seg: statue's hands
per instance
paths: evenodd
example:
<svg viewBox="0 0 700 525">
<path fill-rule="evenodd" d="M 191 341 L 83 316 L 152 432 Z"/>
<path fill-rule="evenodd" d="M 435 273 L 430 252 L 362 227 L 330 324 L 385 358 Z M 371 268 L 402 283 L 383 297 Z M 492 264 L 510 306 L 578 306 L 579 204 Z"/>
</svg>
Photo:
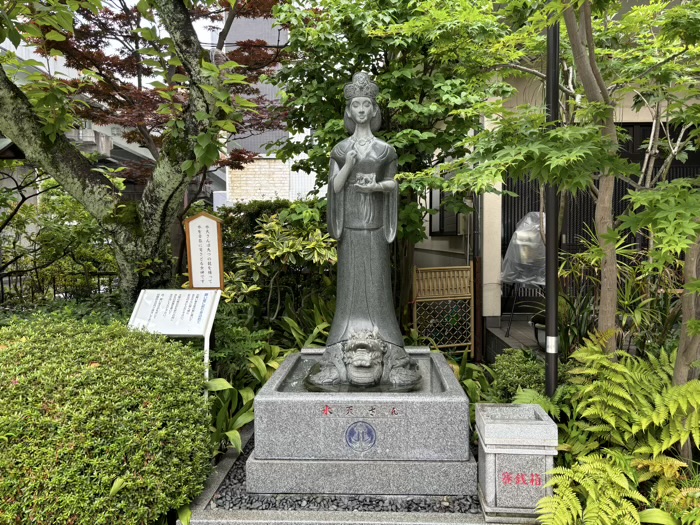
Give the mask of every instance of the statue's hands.
<svg viewBox="0 0 700 525">
<path fill-rule="evenodd" d="M 362 184 L 356 183 L 355 186 L 358 191 L 362 193 L 366 193 L 379 192 L 384 191 L 384 190 L 381 184 L 374 182 L 367 184 Z"/>
<path fill-rule="evenodd" d="M 345 160 L 345 165 L 351 168 L 353 167 L 357 160 L 357 151 L 353 150 L 351 150 L 346 153 Z"/>
</svg>

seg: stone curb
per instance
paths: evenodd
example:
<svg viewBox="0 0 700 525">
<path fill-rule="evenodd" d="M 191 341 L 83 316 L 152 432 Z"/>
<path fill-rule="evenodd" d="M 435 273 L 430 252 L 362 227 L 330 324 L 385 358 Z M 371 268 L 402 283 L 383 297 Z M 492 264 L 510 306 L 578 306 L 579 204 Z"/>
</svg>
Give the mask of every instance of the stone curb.
<svg viewBox="0 0 700 525">
<path fill-rule="evenodd" d="M 212 510 L 193 513 L 191 525 L 259 525 L 263 524 L 278 525 L 286 524 L 293 525 L 335 525 L 339 524 L 368 525 L 454 525 L 460 524 L 469 525 L 485 524 L 483 516 L 478 514 L 401 513 L 375 512 L 327 511 L 233 511 Z"/>
<path fill-rule="evenodd" d="M 401 512 L 317 511 L 286 511 L 270 510 L 254 511 L 210 509 L 210 502 L 239 455 L 234 451 L 229 451 L 214 469 L 206 482 L 204 490 L 191 504 L 192 514 L 190 525 L 284 525 L 337 525 L 341 524 L 364 525 L 480 525 L 487 524 L 482 514 L 450 514 L 415 512 L 413 513 Z M 243 428 L 241 435 L 243 447 L 253 435 L 253 424 Z M 488 522 L 492 525 L 507 525 L 494 522 Z M 178 519 L 178 525 L 182 525 Z"/>
</svg>

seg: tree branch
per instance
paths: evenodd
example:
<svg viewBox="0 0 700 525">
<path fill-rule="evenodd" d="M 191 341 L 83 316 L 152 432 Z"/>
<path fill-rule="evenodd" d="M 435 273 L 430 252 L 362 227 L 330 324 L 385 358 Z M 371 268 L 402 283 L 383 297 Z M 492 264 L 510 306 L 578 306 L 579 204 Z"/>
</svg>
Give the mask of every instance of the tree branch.
<svg viewBox="0 0 700 525">
<path fill-rule="evenodd" d="M 202 66 L 204 51 L 200 44 L 192 23 L 189 11 L 182 0 L 154 0 L 162 22 L 171 37 L 177 55 L 190 78 L 190 96 L 182 117 L 185 125 L 184 136 L 166 135 L 160 150 L 160 155 L 152 176 L 143 194 L 143 198 L 139 204 L 139 216 L 144 226 L 144 230 L 149 232 L 156 237 L 150 245 L 155 247 L 164 242 L 168 242 L 169 226 L 176 217 L 188 185 L 192 177 L 182 170 L 182 163 L 186 160 L 194 160 L 194 141 L 205 126 L 194 117 L 198 111 L 210 112 L 213 100 L 201 87 L 217 80 L 204 77 Z"/>
<path fill-rule="evenodd" d="M 573 7 L 569 4 L 567 8 L 564 10 L 563 15 L 568 36 L 572 49 L 574 61 L 576 67 L 587 98 L 592 102 L 604 102 L 599 86 L 591 67 L 586 47 L 583 40 Z"/>
<path fill-rule="evenodd" d="M 490 67 L 488 70 L 494 70 L 513 69 L 530 74 L 539 78 L 546 81 L 546 74 L 538 70 L 520 65 L 518 64 L 510 63 L 508 64 L 503 64 Z M 560 91 L 570 96 L 575 96 L 575 91 L 570 90 L 568 87 L 560 83 L 559 86 Z"/>
<path fill-rule="evenodd" d="M 225 22 L 217 40 L 216 49 L 223 50 L 224 47 L 233 22 L 237 16 L 238 0 L 235 0 L 232 7 L 228 10 Z"/>
<path fill-rule="evenodd" d="M 198 85 L 206 83 L 202 70 L 201 63 L 203 55 L 203 50 L 191 20 L 190 14 L 183 0 L 153 0 L 162 22 L 172 39 L 176 52 L 193 84 Z M 199 89 L 193 91 L 198 93 Z"/>
<path fill-rule="evenodd" d="M 113 209 L 109 204 L 108 197 L 111 185 L 106 177 L 92 170 L 93 166 L 65 136 L 59 134 L 52 142 L 43 132 L 43 125 L 25 94 L 10 80 L 0 65 L 0 131 L 23 151 L 28 160 L 53 176 L 69 194 L 85 206 L 86 210 L 98 219 L 102 219 L 111 213 Z"/>
<path fill-rule="evenodd" d="M 589 64 L 599 88 L 601 94 L 605 103 L 610 105 L 610 100 L 606 86 L 598 67 L 595 52 L 595 45 L 592 28 L 592 17 L 590 0 L 586 0 L 581 7 L 581 26 L 583 27 L 588 55 Z"/>
<path fill-rule="evenodd" d="M 670 56 L 651 66 L 642 72 L 638 74 L 635 78 L 646 78 L 647 75 L 656 69 L 674 60 L 684 54 L 689 50 L 687 45 L 684 49 Z M 617 90 L 624 84 L 617 84 L 610 87 L 609 93 L 612 97 L 612 95 Z"/>
<path fill-rule="evenodd" d="M 655 186 L 660 180 L 666 180 L 667 175 L 670 170 L 672 163 L 675 159 L 678 153 L 689 144 L 693 140 L 691 135 L 681 142 L 677 142 L 677 149 L 669 154 L 665 159 L 662 165 L 656 175 L 651 181 L 650 186 L 651 187 Z"/>
</svg>

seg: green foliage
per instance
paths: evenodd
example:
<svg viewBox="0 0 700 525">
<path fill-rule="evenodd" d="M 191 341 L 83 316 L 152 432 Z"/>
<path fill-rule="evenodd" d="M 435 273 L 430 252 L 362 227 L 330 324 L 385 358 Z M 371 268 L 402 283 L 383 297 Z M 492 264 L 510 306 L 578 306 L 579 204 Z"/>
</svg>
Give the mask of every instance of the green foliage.
<svg viewBox="0 0 700 525">
<path fill-rule="evenodd" d="M 325 221 L 325 200 L 305 202 L 296 202 L 272 216 L 263 215 L 259 220 L 254 238 L 256 243 L 249 252 L 234 256 L 235 269 L 225 273 L 225 287 L 223 295 L 226 301 L 232 301 L 247 305 L 249 318 L 256 320 L 256 327 L 275 330 L 273 342 L 287 346 L 302 343 L 313 334 L 309 343 L 321 344 L 325 343 L 325 322 L 330 326 L 334 288 L 334 277 L 333 266 L 337 258 L 335 242 L 327 233 Z"/>
<path fill-rule="evenodd" d="M 286 336 L 284 345 L 301 349 L 307 347 L 324 346 L 335 311 L 335 297 L 326 299 L 321 294 L 311 293 L 299 308 L 295 309 L 290 299 L 287 298 L 284 315 L 278 325 Z"/>
<path fill-rule="evenodd" d="M 613 354 L 604 353 L 605 338 L 591 338 L 569 357 L 579 365 L 569 371 L 570 381 L 559 390 L 552 402 L 560 405 L 559 415 L 549 406 L 549 412 L 559 421 L 560 435 L 561 465 L 552 472 L 554 495 L 540 501 L 541 522 L 545 525 L 558 525 L 639 523 L 641 518 L 650 523 L 681 522 L 697 515 L 697 499 L 682 496 L 697 493 L 697 489 L 684 490 L 689 474 L 686 464 L 675 458 L 675 447 L 692 439 L 696 448 L 700 443 L 700 382 L 696 380 L 681 386 L 672 386 L 675 352 L 660 350 L 657 357 L 650 352 L 639 358 L 620 351 Z M 538 394 L 525 390 L 516 396 L 516 402 L 537 402 Z M 656 506 L 658 512 L 642 514 L 638 510 Z"/>
<path fill-rule="evenodd" d="M 636 233 L 648 228 L 654 239 L 654 248 L 651 264 L 658 268 L 675 263 L 680 254 L 684 253 L 696 240 L 700 234 L 700 223 L 696 220 L 700 213 L 700 182 L 696 179 L 677 179 L 670 182 L 662 182 L 654 190 L 631 192 L 628 196 L 633 210 L 628 214 L 620 217 L 622 228 Z"/>
<path fill-rule="evenodd" d="M 8 38 L 13 45 L 44 60 L 25 60 L 8 51 L 0 54 L 0 96 L 6 106 L 0 119 L 1 132 L 23 150 L 29 163 L 51 174 L 102 227 L 101 236 L 111 240 L 109 247 L 116 252 L 124 303 L 133 303 L 141 288 L 170 286 L 172 273 L 170 245 L 162 239 L 177 217 L 177 207 L 194 176 L 203 175 L 214 165 L 228 162 L 224 137 L 240 132 L 243 115 L 256 105 L 236 93 L 251 93 L 244 75 L 218 50 L 205 51 L 197 40 L 194 22 L 201 19 L 220 20 L 220 5 L 214 1 L 186 2 L 187 16 L 176 16 L 172 2 L 141 2 L 107 6 L 96 0 L 0 3 L 0 42 Z M 113 170 L 102 168 L 66 140 L 64 134 L 83 125 L 82 119 L 123 128 L 123 140 L 149 149 L 156 165 L 135 168 L 146 182 L 145 199 L 132 205 L 122 205 L 117 197 L 122 182 L 113 176 Z M 68 76 L 55 69 L 59 56 L 63 65 L 75 71 Z M 260 127 L 270 125 L 265 117 Z"/>
<path fill-rule="evenodd" d="M 216 378 L 210 381 L 209 389 L 214 400 L 212 405 L 211 438 L 215 455 L 225 451 L 229 446 L 241 451 L 241 439 L 239 430 L 253 419 L 253 401 L 255 394 L 279 367 L 289 352 L 276 345 L 270 344 L 273 330 L 251 330 L 253 320 L 248 317 L 248 309 L 245 304 L 221 302 L 219 306 L 214 325 L 215 343 L 210 353 L 212 375 Z M 215 389 L 211 384 L 218 385 Z"/>
<path fill-rule="evenodd" d="M 219 208 L 217 214 L 223 221 L 222 228 L 224 251 L 224 264 L 227 271 L 235 266 L 236 259 L 243 253 L 249 253 L 256 243 L 254 236 L 258 227 L 258 221 L 264 216 L 272 216 L 291 205 L 288 200 L 279 199 L 270 201 L 252 201 L 245 203 L 237 203 L 232 206 Z"/>
<path fill-rule="evenodd" d="M 506 349 L 503 353 L 497 356 L 493 365 L 489 372 L 493 378 L 488 396 L 492 402 L 500 402 L 507 403 L 512 401 L 518 392 L 524 389 L 529 389 L 543 395 L 545 391 L 545 363 L 530 351 L 525 349 Z M 558 365 L 560 384 L 564 381 L 571 365 L 568 361 Z"/>
<path fill-rule="evenodd" d="M 22 41 L 42 36 L 42 30 L 46 31 L 48 39 L 60 41 L 65 40 L 64 32 L 73 32 L 73 16 L 76 9 L 83 8 L 96 13 L 100 5 L 99 1 L 81 1 L 63 2 L 50 0 L 46 4 L 44 9 L 36 9 L 35 5 L 27 2 L 7 4 L 7 12 L 4 5 L 0 19 L 0 38 L 10 40 L 15 47 L 19 46 Z"/>
<path fill-rule="evenodd" d="M 271 335 L 271 330 L 251 330 L 252 320 L 248 318 L 246 306 L 236 303 L 221 302 L 218 309 L 214 324 L 215 344 L 210 353 L 210 358 L 212 362 L 212 370 L 215 377 L 224 378 L 237 388 L 254 387 L 256 380 L 249 368 L 251 356 L 264 353 Z"/>
<path fill-rule="evenodd" d="M 570 468 L 559 467 L 550 472 L 552 479 L 550 484 L 554 489 L 556 497 L 544 498 L 538 505 L 538 511 L 543 514 L 542 523 L 548 525 L 562 525 L 580 523 L 580 519 L 585 523 L 607 525 L 635 525 L 640 522 L 635 504 L 647 505 L 648 501 L 635 487 L 638 483 L 637 473 L 631 464 L 629 457 L 619 454 L 609 453 L 584 456 Z"/>
<path fill-rule="evenodd" d="M 370 71 L 380 90 L 377 100 L 384 122 L 379 136 L 397 149 L 402 194 L 398 238 L 413 243 L 425 238 L 423 219 L 430 212 L 416 196 L 424 194 L 427 189 L 444 189 L 446 180 L 445 173 L 419 178 L 414 178 L 415 173 L 432 168 L 450 158 L 463 158 L 468 148 L 460 142 L 472 131 L 481 127 L 478 106 L 490 98 L 511 94 L 513 88 L 455 58 L 444 61 L 430 35 L 416 34 L 400 26 L 410 24 L 428 13 L 419 2 L 406 2 L 402 0 L 378 0 L 360 3 L 337 0 L 314 0 L 310 2 L 283 2 L 276 8 L 275 15 L 279 23 L 290 29 L 289 53 L 294 57 L 273 79 L 283 90 L 288 130 L 300 133 L 313 128 L 314 133 L 299 140 L 281 142 L 281 158 L 295 160 L 295 168 L 317 175 L 317 185 L 322 185 L 328 178 L 329 154 L 333 146 L 346 137 L 343 122 L 345 106 L 343 87 L 360 70 Z M 484 9 L 482 19 L 474 23 L 471 48 L 480 50 L 469 57 L 475 60 L 493 55 L 491 45 L 504 33 L 495 17 Z M 453 184 L 453 198 L 447 199 L 453 209 L 463 213 L 469 211 L 463 202 L 467 192 L 455 190 Z M 345 57 L 339 65 L 338 56 Z"/>
<path fill-rule="evenodd" d="M 52 290 L 58 293 L 69 293 L 75 296 L 90 296 L 93 292 L 91 274 L 97 272 L 116 272 L 116 264 L 107 238 L 95 219 L 89 215 L 79 203 L 58 187 L 56 182 L 32 171 L 27 173 L 27 167 L 14 164 L 0 174 L 0 182 L 9 186 L 0 190 L 0 222 L 4 227 L 0 228 L 0 273 L 9 271 L 24 275 L 24 284 L 27 289 L 31 288 L 38 299 L 48 296 Z M 38 203 L 28 199 L 40 196 Z M 22 188 L 16 193 L 13 186 Z"/>
<path fill-rule="evenodd" d="M 211 452 L 208 439 L 208 410 L 204 396 L 204 372 L 202 354 L 190 347 L 167 341 L 164 337 L 129 331 L 124 324 L 97 325 L 50 316 L 40 316 L 30 321 L 18 320 L 0 330 L 0 410 L 0 441 L 4 442 L 0 462 L 0 523 L 9 525 L 18 523 L 135 524 L 151 523 L 170 509 L 182 507 L 200 492 L 210 468 Z"/>
<path fill-rule="evenodd" d="M 0 326 L 7 326 L 15 319 L 31 320 L 38 316 L 50 314 L 52 319 L 60 321 L 70 321 L 74 320 L 87 322 L 91 324 L 109 325 L 115 322 L 128 323 L 130 313 L 121 309 L 118 295 L 112 294 L 98 294 L 86 299 L 76 300 L 72 299 L 68 300 L 56 299 L 43 302 L 16 304 L 12 304 L 8 309 L 0 309 Z"/>
<path fill-rule="evenodd" d="M 86 105 L 84 101 L 80 103 L 76 102 L 76 95 L 81 87 L 88 83 L 93 81 L 96 75 L 91 70 L 78 77 L 75 82 L 69 84 L 67 75 L 59 73 L 48 75 L 43 72 L 47 65 L 32 59 L 21 59 L 13 52 L 4 52 L 0 57 L 0 67 L 3 67 L 12 81 L 23 85 L 23 92 L 30 101 L 35 109 L 37 116 L 43 124 L 43 132 L 51 142 L 55 141 L 58 135 L 64 134 L 72 128 L 80 125 L 80 120 L 77 114 L 79 104 Z M 54 30 L 51 34 L 60 35 Z"/>
<path fill-rule="evenodd" d="M 545 374 L 544 363 L 537 359 L 531 352 L 518 349 L 506 349 L 503 353 L 497 356 L 493 368 L 494 380 L 492 386 L 498 399 L 502 402 L 510 402 L 519 389 L 532 389 L 543 393 L 545 385 Z"/>
<path fill-rule="evenodd" d="M 542 405 L 544 409 L 554 417 L 559 417 L 560 410 L 558 398 L 551 400 L 544 395 L 545 387 L 545 364 L 529 350 L 517 349 L 506 349 L 503 353 L 497 356 L 492 367 L 471 363 L 463 363 L 459 368 L 459 377 L 463 387 L 470 400 L 471 419 L 474 423 L 474 411 L 475 403 L 481 402 L 494 403 L 536 403 Z M 559 382 L 563 383 L 571 366 L 568 362 L 558 364 Z"/>
<path fill-rule="evenodd" d="M 222 379 L 215 379 L 208 382 L 213 384 L 223 381 L 224 385 L 217 385 L 214 390 L 210 385 L 209 391 L 213 393 L 211 438 L 215 455 L 224 452 L 229 445 L 240 453 L 242 449 L 242 440 L 239 430 L 254 419 L 253 404 L 255 393 L 249 386 L 238 389 L 234 388 L 226 381 Z"/>
<path fill-rule="evenodd" d="M 282 155 L 288 159 L 302 152 L 309 157 L 296 163 L 304 171 L 317 173 L 320 182 L 327 180 L 329 151 L 332 147 L 346 136 L 342 121 L 345 104 L 342 89 L 356 71 L 370 70 L 381 91 L 378 98 L 386 131 L 381 137 L 396 147 L 399 154 L 399 170 L 409 172 L 424 169 L 451 156 L 457 156 L 465 151 L 454 144 L 478 125 L 478 113 L 450 118 L 456 111 L 466 111 L 492 94 L 502 93 L 504 86 L 499 83 L 488 85 L 485 78 L 472 77 L 459 69 L 456 62 L 442 64 L 429 38 L 388 30 L 386 26 L 407 23 L 423 14 L 417 3 L 392 0 L 366 2 L 361 4 L 339 0 L 315 0 L 311 2 L 292 2 L 280 4 L 275 13 L 279 22 L 290 29 L 289 52 L 300 60 L 287 64 L 274 80 L 284 88 L 285 105 L 290 112 L 288 122 L 291 131 L 298 132 L 311 128 L 316 132 L 302 141 L 283 143 Z M 489 55 L 489 48 L 482 45 L 487 38 L 496 39 L 500 34 L 497 27 L 484 27 L 480 41 L 473 44 L 481 49 L 474 57 Z M 346 57 L 338 64 L 338 56 Z"/>
<path fill-rule="evenodd" d="M 464 389 L 470 401 L 470 419 L 472 426 L 475 424 L 475 404 L 481 402 L 498 402 L 493 392 L 491 385 L 494 379 L 494 371 L 486 365 L 479 365 L 472 363 L 462 363 L 460 367 L 460 374 L 459 378 Z"/>
<path fill-rule="evenodd" d="M 662 34 L 667 41 L 677 39 L 681 41 L 684 45 L 689 46 L 700 44 L 700 36 L 697 29 L 700 23 L 700 6 L 697 1 L 691 1 L 667 9 L 663 14 Z"/>
<path fill-rule="evenodd" d="M 616 245 L 618 268 L 618 286 L 617 317 L 620 330 L 618 334 L 618 345 L 632 352 L 654 352 L 659 348 L 671 348 L 677 341 L 680 328 L 681 303 L 678 291 L 681 287 L 681 270 L 678 259 L 669 260 L 667 265 L 651 264 L 654 252 L 641 251 L 634 246 L 628 244 L 621 234 Z M 602 252 L 598 243 L 584 238 L 585 251 L 573 254 L 561 254 L 562 262 L 558 273 L 564 283 L 559 302 L 559 331 L 562 351 L 571 352 L 583 344 L 588 334 L 593 331 L 598 317 L 597 300 Z"/>
<path fill-rule="evenodd" d="M 471 151 L 469 157 L 457 160 L 441 167 L 455 173 L 445 189 L 451 190 L 466 189 L 479 193 L 490 191 L 509 176 L 516 178 L 531 178 L 543 184 L 554 184 L 561 191 L 577 192 L 588 189 L 593 181 L 593 174 L 608 171 L 622 175 L 628 175 L 637 172 L 637 167 L 618 157 L 615 145 L 600 134 L 600 128 L 597 124 L 584 122 L 575 126 L 554 127 L 545 123 L 545 116 L 541 108 L 521 107 L 511 111 L 494 104 L 494 108 L 484 108 L 488 116 L 499 119 L 492 128 L 464 139 L 462 145 Z"/>
</svg>

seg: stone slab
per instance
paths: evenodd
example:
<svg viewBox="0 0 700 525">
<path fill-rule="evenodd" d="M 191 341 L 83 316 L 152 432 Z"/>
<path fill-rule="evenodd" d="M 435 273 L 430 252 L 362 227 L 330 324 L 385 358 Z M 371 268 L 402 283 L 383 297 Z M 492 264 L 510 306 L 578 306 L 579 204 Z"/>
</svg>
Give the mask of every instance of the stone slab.
<svg viewBox="0 0 700 525">
<path fill-rule="evenodd" d="M 500 454 L 496 456 L 496 472 L 501 474 L 500 479 L 496 478 L 496 506 L 508 508 L 525 508 L 534 509 L 540 499 L 546 495 L 544 484 L 546 480 L 546 467 L 545 462 L 546 456 L 540 455 L 521 455 Z"/>
<path fill-rule="evenodd" d="M 344 524 L 363 525 L 483 525 L 486 519 L 480 514 L 409 513 L 403 512 L 392 513 L 382 512 L 368 512 L 300 511 L 231 511 L 209 510 L 207 511 L 194 511 L 190 523 L 192 525 L 340 525 Z"/>
<path fill-rule="evenodd" d="M 498 454 L 485 453 L 483 444 L 479 443 L 479 459 L 478 478 L 480 503 L 485 512 L 503 513 L 533 514 L 535 506 L 541 498 L 552 494 L 552 489 L 544 486 L 551 478 L 545 473 L 553 468 L 554 459 L 552 455 Z"/>
<path fill-rule="evenodd" d="M 476 403 L 476 427 L 480 442 L 484 444 L 487 451 L 491 447 L 497 447 L 501 449 L 510 449 L 509 453 L 519 453 L 515 451 L 522 450 L 520 453 L 533 454 L 529 449 L 534 447 L 540 449 L 542 454 L 555 453 L 558 445 L 558 430 L 556 425 L 540 406 L 532 404 L 523 405 L 484 403 Z"/>
<path fill-rule="evenodd" d="M 477 464 L 473 458 L 467 461 L 395 461 L 281 460 L 258 459 L 256 455 L 257 447 L 246 463 L 246 488 L 249 493 L 273 493 L 359 494 L 370 495 L 476 495 Z"/>
<path fill-rule="evenodd" d="M 306 352 L 289 357 L 255 397 L 256 430 L 255 457 L 259 460 L 268 459 L 382 461 L 469 461 L 469 401 L 451 369 L 442 355 L 419 350 L 411 353 L 421 369 L 425 381 L 420 391 L 406 393 L 386 392 L 307 392 L 303 386 L 303 379 L 311 365 L 320 359 L 320 355 Z"/>
<path fill-rule="evenodd" d="M 481 504 L 484 518 L 486 523 L 535 525 L 539 524 L 536 513 L 530 508 L 512 508 L 508 509 L 496 508 L 483 504 L 484 499 L 482 494 L 481 487 L 479 487 L 479 497 Z"/>
</svg>

